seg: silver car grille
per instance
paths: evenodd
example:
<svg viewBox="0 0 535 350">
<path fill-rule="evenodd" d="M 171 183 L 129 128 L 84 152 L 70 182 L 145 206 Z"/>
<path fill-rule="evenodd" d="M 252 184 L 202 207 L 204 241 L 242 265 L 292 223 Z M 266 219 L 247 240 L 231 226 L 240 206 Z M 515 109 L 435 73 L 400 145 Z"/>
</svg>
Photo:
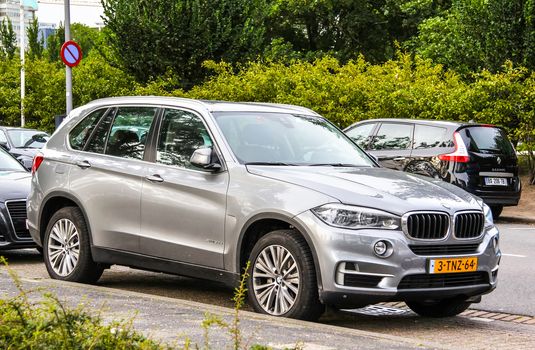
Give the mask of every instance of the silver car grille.
<svg viewBox="0 0 535 350">
<path fill-rule="evenodd" d="M 460 213 L 455 216 L 455 237 L 459 239 L 467 239 L 476 238 L 480 236 L 483 232 L 484 224 L 485 219 L 482 213 L 473 212 L 469 213 Z"/>
<path fill-rule="evenodd" d="M 448 233 L 450 224 L 450 218 L 448 214 L 442 213 L 414 213 L 406 216 L 406 225 L 405 223 L 406 234 L 415 239 L 431 239 L 435 240 L 444 239 Z"/>
</svg>

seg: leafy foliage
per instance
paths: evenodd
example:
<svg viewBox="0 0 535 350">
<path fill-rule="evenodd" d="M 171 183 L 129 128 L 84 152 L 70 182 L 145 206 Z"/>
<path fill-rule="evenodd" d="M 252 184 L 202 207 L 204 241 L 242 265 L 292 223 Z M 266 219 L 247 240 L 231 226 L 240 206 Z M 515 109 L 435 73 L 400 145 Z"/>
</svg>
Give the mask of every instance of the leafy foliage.
<svg viewBox="0 0 535 350">
<path fill-rule="evenodd" d="M 39 38 L 39 27 L 38 20 L 36 17 L 30 24 L 27 29 L 28 45 L 28 55 L 30 59 L 38 58 L 42 58 L 44 50 L 44 43 L 42 38 Z"/>
<path fill-rule="evenodd" d="M 183 86 L 190 87 L 204 78 L 204 72 L 198 69 L 202 62 L 208 59 L 225 60 L 237 62 L 253 58 L 261 51 L 264 40 L 263 11 L 263 0 L 242 0 L 226 1 L 204 0 L 178 0 L 174 1 L 156 0 L 149 3 L 143 0 L 104 0 L 104 20 L 108 30 L 108 40 L 114 52 L 114 57 L 122 67 L 139 81 L 145 83 L 171 71 L 179 77 Z"/>
<path fill-rule="evenodd" d="M 0 51 L 2 54 L 2 56 L 6 56 L 9 58 L 13 58 L 17 50 L 17 46 L 16 35 L 13 29 L 12 23 L 9 18 L 4 18 L 0 26 Z"/>
</svg>

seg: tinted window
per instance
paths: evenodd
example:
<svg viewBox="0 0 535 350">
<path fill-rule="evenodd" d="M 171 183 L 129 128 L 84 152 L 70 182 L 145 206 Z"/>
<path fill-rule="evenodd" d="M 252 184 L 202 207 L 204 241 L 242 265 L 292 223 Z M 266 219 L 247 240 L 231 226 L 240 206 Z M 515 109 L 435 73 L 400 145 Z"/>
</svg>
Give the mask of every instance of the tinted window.
<svg viewBox="0 0 535 350">
<path fill-rule="evenodd" d="M 157 157 L 156 161 L 159 163 L 187 168 L 199 169 L 190 164 L 190 159 L 194 151 L 200 148 L 212 146 L 212 142 L 207 130 L 199 117 L 189 112 L 177 110 L 166 110 L 163 119 L 160 132 L 157 150 Z"/>
<path fill-rule="evenodd" d="M 377 133 L 372 142 L 371 148 L 375 150 L 387 150 L 406 149 L 410 147 L 412 135 L 412 125 L 408 124 L 400 124 L 396 123 L 394 124 L 382 123 Z"/>
<path fill-rule="evenodd" d="M 106 140 L 114 117 L 114 113 L 110 112 L 103 117 L 97 125 L 96 130 L 92 134 L 91 138 L 85 148 L 86 151 L 96 153 L 103 153 L 106 144 Z"/>
<path fill-rule="evenodd" d="M 76 150 L 82 150 L 99 120 L 103 116 L 107 109 L 100 109 L 91 113 L 87 116 L 78 124 L 72 129 L 69 135 L 69 139 L 71 147 Z"/>
<path fill-rule="evenodd" d="M 415 124 L 414 137 L 413 149 L 421 149 L 437 147 L 446 147 L 445 137 L 447 129 L 445 128 L 431 126 L 421 125 Z"/>
<path fill-rule="evenodd" d="M 143 156 L 148 133 L 156 112 L 156 108 L 150 107 L 120 107 L 116 114 L 107 144 L 105 153 L 111 155 L 127 158 L 139 159 L 143 159 Z"/>
<path fill-rule="evenodd" d="M 375 126 L 377 124 L 373 123 L 368 123 L 356 127 L 346 132 L 347 135 L 361 147 L 366 149 L 366 147 L 369 142 L 370 138 L 370 134 Z"/>
<path fill-rule="evenodd" d="M 485 127 L 481 126 L 479 127 L 474 127 L 466 128 L 465 132 L 469 139 L 470 139 L 469 150 L 473 152 L 491 154 L 495 154 L 514 155 L 514 149 L 511 143 L 502 129 L 491 127 Z"/>
</svg>

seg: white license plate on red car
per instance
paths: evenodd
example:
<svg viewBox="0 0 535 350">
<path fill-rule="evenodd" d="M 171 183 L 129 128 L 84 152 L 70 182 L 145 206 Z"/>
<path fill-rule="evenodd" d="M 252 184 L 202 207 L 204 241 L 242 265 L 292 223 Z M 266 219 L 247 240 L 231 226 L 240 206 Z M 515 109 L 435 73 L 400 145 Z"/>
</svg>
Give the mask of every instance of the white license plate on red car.
<svg viewBox="0 0 535 350">
<path fill-rule="evenodd" d="M 508 185 L 507 180 L 506 178 L 488 177 L 485 177 L 485 185 L 490 186 L 506 186 Z"/>
</svg>

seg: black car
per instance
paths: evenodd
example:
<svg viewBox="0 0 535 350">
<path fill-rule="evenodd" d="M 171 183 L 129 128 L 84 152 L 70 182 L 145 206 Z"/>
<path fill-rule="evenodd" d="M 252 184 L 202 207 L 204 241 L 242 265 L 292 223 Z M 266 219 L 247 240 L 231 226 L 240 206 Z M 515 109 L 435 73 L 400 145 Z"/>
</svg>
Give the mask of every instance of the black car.
<svg viewBox="0 0 535 350">
<path fill-rule="evenodd" d="M 0 250 L 18 248 L 38 247 L 32 239 L 26 226 L 26 219 L 27 215 L 26 208 L 26 200 L 30 190 L 31 182 L 31 174 L 11 155 L 4 150 L 0 148 Z"/>
<path fill-rule="evenodd" d="M 32 166 L 33 158 L 38 151 L 43 147 L 50 137 L 47 133 L 38 130 L 14 127 L 4 127 L 3 125 L 0 129 L 0 146 L 9 152 L 23 164 L 25 168 L 29 170 Z"/>
<path fill-rule="evenodd" d="M 375 119 L 355 123 L 344 130 L 359 146 L 375 157 L 385 167 L 441 179 L 456 185 L 482 198 L 491 207 L 494 218 L 499 216 L 504 206 L 517 206 L 521 193 L 521 183 L 519 178 L 516 152 L 503 129 L 494 125 L 471 123 L 404 119 Z"/>
</svg>

